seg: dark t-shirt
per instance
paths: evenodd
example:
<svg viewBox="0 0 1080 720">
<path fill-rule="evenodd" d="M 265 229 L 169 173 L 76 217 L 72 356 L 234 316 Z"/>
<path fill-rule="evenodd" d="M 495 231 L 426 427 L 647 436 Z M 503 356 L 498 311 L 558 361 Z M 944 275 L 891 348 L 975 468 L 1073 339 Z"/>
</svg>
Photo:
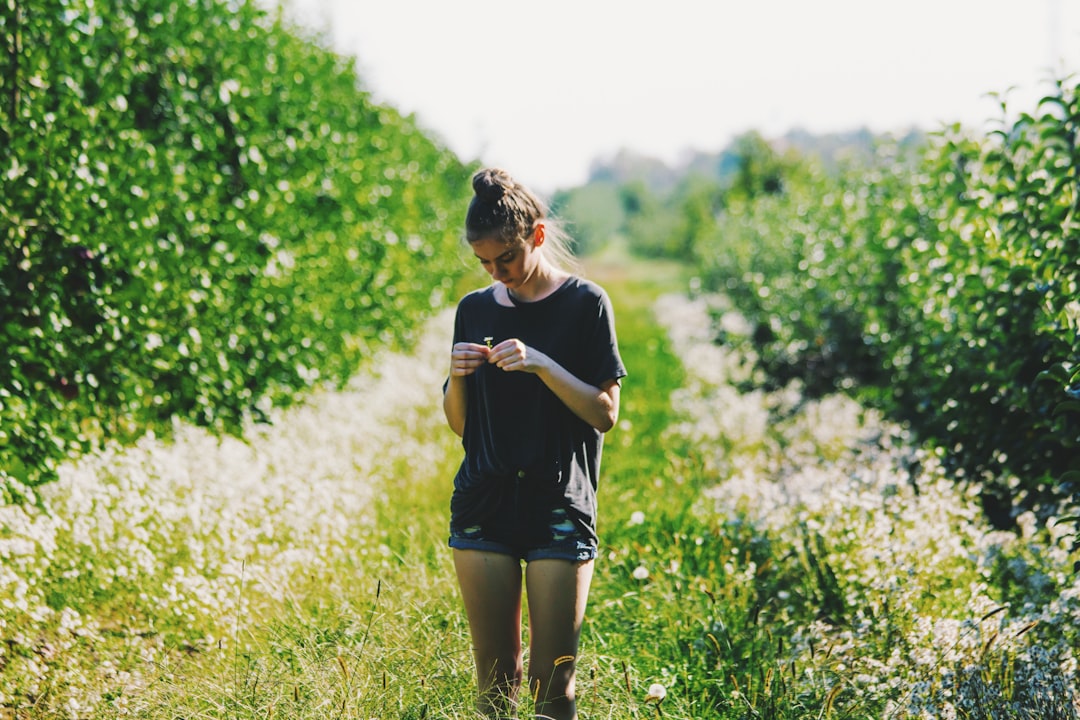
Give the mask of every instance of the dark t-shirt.
<svg viewBox="0 0 1080 720">
<path fill-rule="evenodd" d="M 455 495 L 452 505 L 452 523 L 480 524 L 504 485 L 521 480 L 550 493 L 551 503 L 564 506 L 577 526 L 595 539 L 596 500 L 603 434 L 572 413 L 534 373 L 504 371 L 493 365 L 484 365 L 467 378 L 467 411 L 462 443 L 466 454 L 455 479 Z M 570 277 L 558 290 L 540 301 L 503 306 L 494 297 L 494 286 L 471 292 L 458 304 L 453 341 L 483 344 L 490 337 L 492 346 L 513 337 L 543 353 L 579 379 L 597 387 L 627 375 L 618 350 L 610 300 L 600 286 L 578 277 Z"/>
</svg>

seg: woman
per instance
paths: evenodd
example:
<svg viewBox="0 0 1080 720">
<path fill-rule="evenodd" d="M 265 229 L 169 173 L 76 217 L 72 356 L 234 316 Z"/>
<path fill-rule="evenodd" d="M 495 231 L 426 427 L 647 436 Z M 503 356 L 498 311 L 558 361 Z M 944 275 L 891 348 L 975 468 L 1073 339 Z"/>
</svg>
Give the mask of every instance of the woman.
<svg viewBox="0 0 1080 720">
<path fill-rule="evenodd" d="M 475 174 L 465 231 L 471 250 L 495 282 L 464 297 L 457 307 L 449 378 L 444 389 L 444 410 L 451 429 L 462 438 L 465 456 L 456 477 L 451 505 L 450 544 L 470 626 L 479 685 L 478 710 L 489 718 L 513 717 L 523 673 L 521 629 L 524 560 L 530 630 L 528 687 L 538 717 L 576 718 L 574 683 L 579 638 L 597 549 L 596 498 L 603 434 L 617 423 L 621 379 L 626 375 L 618 350 L 610 301 L 602 288 L 573 274 L 566 264 L 573 259 L 541 200 L 502 170 L 488 169 Z"/>
</svg>

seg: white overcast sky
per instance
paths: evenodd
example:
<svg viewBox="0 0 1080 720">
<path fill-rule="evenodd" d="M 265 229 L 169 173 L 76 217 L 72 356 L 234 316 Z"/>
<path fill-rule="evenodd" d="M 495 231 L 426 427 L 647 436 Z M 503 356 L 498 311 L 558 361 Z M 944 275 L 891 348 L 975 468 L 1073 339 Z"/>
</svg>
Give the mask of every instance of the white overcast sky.
<svg viewBox="0 0 1080 720">
<path fill-rule="evenodd" d="M 796 127 L 822 132 L 866 128 L 899 132 L 913 125 L 932 130 L 956 121 L 978 128 L 997 117 L 997 106 L 986 93 L 1010 91 L 1010 108 L 1032 112 L 1052 76 L 1080 72 L 1080 0 L 653 0 L 280 0 L 294 20 L 323 33 L 338 52 L 354 56 L 365 86 L 378 101 L 415 115 L 420 125 L 465 159 L 504 167 L 543 193 L 584 182 L 591 162 L 625 148 L 673 162 L 688 149 L 717 151 L 737 134 L 753 128 L 772 138 Z"/>
</svg>

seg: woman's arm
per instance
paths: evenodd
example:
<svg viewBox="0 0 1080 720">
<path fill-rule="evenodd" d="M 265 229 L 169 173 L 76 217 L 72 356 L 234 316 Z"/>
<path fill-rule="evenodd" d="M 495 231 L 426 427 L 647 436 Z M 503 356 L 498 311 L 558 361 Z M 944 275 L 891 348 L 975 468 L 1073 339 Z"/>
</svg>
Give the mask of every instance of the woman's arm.
<svg viewBox="0 0 1080 720">
<path fill-rule="evenodd" d="M 444 413 L 451 429 L 459 436 L 463 437 L 467 406 L 466 377 L 471 374 L 487 360 L 490 350 L 484 345 L 463 342 L 455 344 L 452 350 L 450 374 L 444 394 L 443 405 Z"/>
<path fill-rule="evenodd" d="M 617 422 L 619 409 L 620 387 L 617 381 L 611 379 L 600 388 L 582 381 L 572 375 L 561 366 L 553 363 L 550 369 L 538 372 L 538 376 L 574 414 L 602 433 L 612 429 Z"/>
<path fill-rule="evenodd" d="M 509 372 L 519 371 L 533 373 L 577 416 L 602 433 L 606 432 L 614 426 L 618 418 L 620 386 L 615 379 L 608 381 L 600 388 L 581 380 L 543 353 L 527 346 L 518 339 L 510 339 L 496 345 L 489 353 L 487 361 Z"/>
<path fill-rule="evenodd" d="M 459 376 L 450 376 L 444 393 L 443 408 L 448 424 L 454 433 L 463 437 L 467 405 L 466 386 L 464 377 Z"/>
</svg>

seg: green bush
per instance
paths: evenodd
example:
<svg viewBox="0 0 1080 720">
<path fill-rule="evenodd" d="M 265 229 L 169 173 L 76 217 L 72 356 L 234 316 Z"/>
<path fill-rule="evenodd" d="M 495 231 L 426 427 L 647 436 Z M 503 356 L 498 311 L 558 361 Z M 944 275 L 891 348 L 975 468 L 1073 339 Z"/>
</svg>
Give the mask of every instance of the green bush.
<svg viewBox="0 0 1080 720">
<path fill-rule="evenodd" d="M 350 63 L 246 1 L 4 0 L 0 25 L 0 308 L 0 485 L 10 500 L 51 477 L 59 460 L 111 437 L 125 439 L 178 417 L 226 430 L 318 383 L 341 383 L 376 346 L 407 341 L 419 318 L 446 302 L 461 265 L 451 261 L 458 238 L 455 215 L 467 194 L 468 168 L 393 110 L 373 104 Z"/>
<path fill-rule="evenodd" d="M 762 363 L 776 383 L 799 378 L 812 394 L 856 387 L 939 448 L 955 475 L 982 483 L 984 509 L 997 525 L 1009 525 L 1019 508 L 1040 508 L 1049 515 L 1075 489 L 1080 423 L 1078 389 L 1080 354 L 1080 249 L 1078 239 L 1080 89 L 1060 81 L 1037 115 L 1026 114 L 983 138 L 949 127 L 911 155 L 883 146 L 873 163 L 828 174 L 807 166 L 786 176 L 782 192 L 730 199 L 718 220 L 697 236 L 696 252 L 707 286 L 725 290 L 756 325 L 754 336 Z"/>
</svg>

